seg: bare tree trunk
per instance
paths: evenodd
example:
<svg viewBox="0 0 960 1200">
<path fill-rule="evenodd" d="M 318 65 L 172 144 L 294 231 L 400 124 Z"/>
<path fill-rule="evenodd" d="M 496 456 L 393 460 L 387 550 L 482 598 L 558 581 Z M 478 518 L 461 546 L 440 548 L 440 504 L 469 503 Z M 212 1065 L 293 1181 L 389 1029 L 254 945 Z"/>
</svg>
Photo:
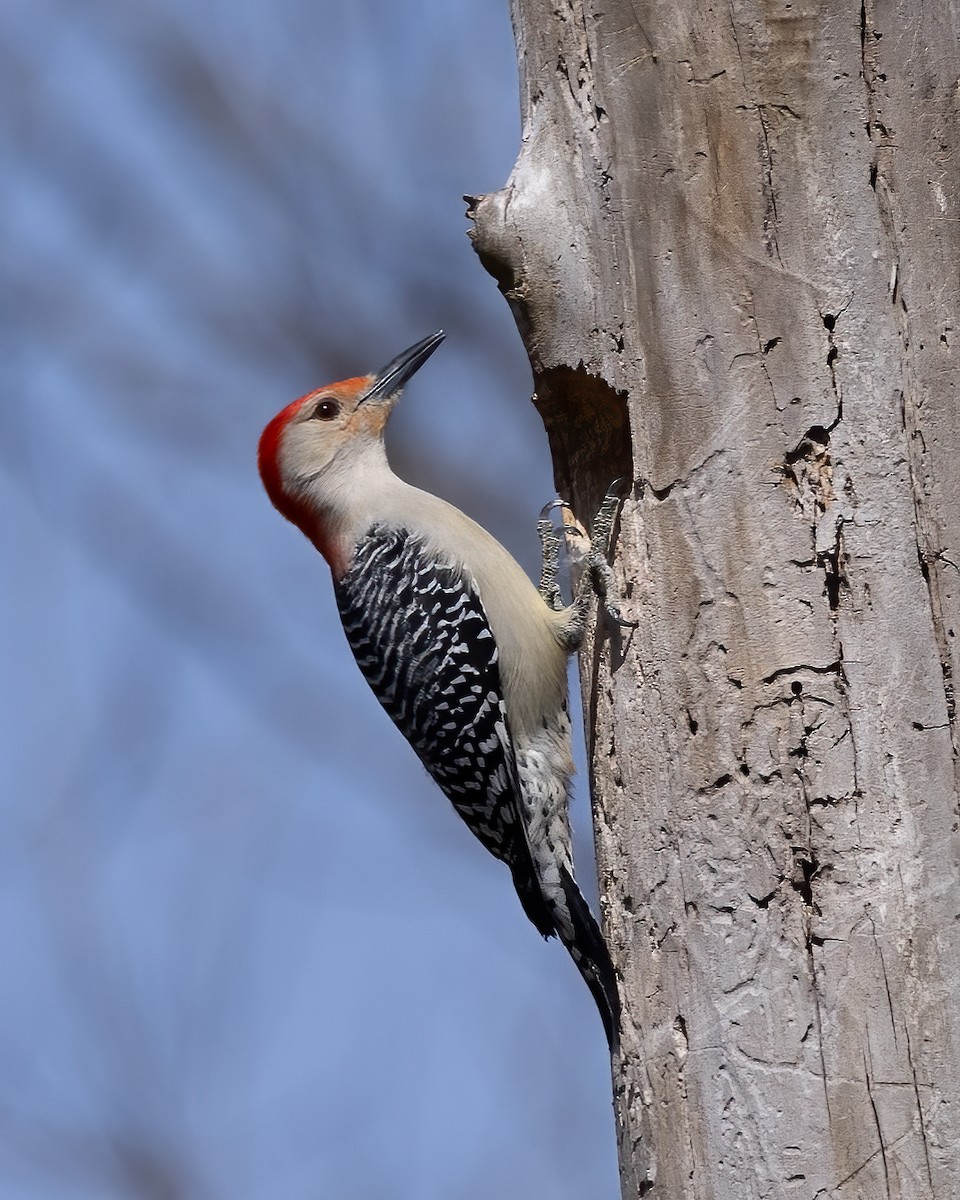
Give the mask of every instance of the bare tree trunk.
<svg viewBox="0 0 960 1200">
<path fill-rule="evenodd" d="M 512 0 L 521 72 L 524 145 L 505 190 L 474 202 L 476 247 L 510 302 L 529 351 L 560 486 L 586 520 L 612 478 L 635 480 L 621 519 L 617 569 L 637 631 L 589 646 L 582 663 L 606 930 L 624 981 L 623 1059 L 614 1066 L 625 1198 L 960 1198 L 960 917 L 957 746 L 953 684 L 960 627 L 960 397 L 958 393 L 960 13 L 954 0 L 604 0 Z"/>
</svg>

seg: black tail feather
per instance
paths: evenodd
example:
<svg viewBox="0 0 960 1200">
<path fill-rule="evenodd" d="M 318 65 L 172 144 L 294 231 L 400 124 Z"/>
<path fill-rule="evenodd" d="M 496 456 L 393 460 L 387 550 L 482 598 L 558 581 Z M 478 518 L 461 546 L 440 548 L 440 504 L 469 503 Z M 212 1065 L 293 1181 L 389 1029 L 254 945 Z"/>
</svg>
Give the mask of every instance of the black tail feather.
<svg viewBox="0 0 960 1200">
<path fill-rule="evenodd" d="M 515 887 L 525 914 L 541 935 L 546 939 L 555 935 L 557 931 L 554 915 L 544 895 L 531 858 L 528 863 L 522 863 L 519 870 L 511 867 Z"/>
<path fill-rule="evenodd" d="M 573 940 L 569 944 L 558 922 L 557 930 L 592 994 L 599 1010 L 611 1052 L 615 1051 L 619 1044 L 620 1022 L 620 1002 L 616 976 L 609 952 L 598 924 L 572 876 L 561 867 L 561 883 L 573 928 Z"/>
</svg>

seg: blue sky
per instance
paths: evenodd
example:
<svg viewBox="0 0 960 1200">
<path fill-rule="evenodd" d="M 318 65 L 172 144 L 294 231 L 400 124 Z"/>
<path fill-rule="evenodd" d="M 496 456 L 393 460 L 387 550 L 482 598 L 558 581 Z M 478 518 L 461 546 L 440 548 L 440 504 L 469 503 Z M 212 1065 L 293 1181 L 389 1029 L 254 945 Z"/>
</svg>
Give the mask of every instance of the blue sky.
<svg viewBox="0 0 960 1200">
<path fill-rule="evenodd" d="M 408 389 L 390 427 L 390 454 L 400 473 L 465 507 L 536 570 L 535 516 L 553 491 L 545 439 L 529 398 L 530 373 L 508 309 L 468 244 L 462 196 L 503 186 L 519 146 L 516 71 L 507 5 L 478 0 L 188 3 L 184 0 L 36 0 L 0 14 L 3 303 L 0 424 L 0 631 L 0 954 L 0 1197 L 394 1200 L 569 1200 L 618 1196 L 606 1046 L 593 1002 L 558 943 L 543 944 L 523 916 L 506 872 L 474 842 L 369 694 L 341 635 L 324 562 L 269 506 L 255 473 L 255 446 L 262 425 L 288 400 L 326 381 L 372 370 L 440 325 L 449 339 Z"/>
</svg>

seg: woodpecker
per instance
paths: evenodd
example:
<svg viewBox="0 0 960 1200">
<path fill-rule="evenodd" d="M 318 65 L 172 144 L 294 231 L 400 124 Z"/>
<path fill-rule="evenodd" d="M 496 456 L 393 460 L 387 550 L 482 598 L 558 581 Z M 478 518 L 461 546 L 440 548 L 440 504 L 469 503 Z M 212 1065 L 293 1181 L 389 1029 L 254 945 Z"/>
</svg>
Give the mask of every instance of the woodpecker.
<svg viewBox="0 0 960 1200">
<path fill-rule="evenodd" d="M 572 605 L 563 606 L 557 581 L 559 539 L 543 513 L 538 528 L 545 559 L 539 592 L 518 563 L 489 533 L 450 504 L 399 479 L 389 467 L 383 441 L 384 428 L 404 385 L 439 346 L 445 335 L 440 331 L 414 344 L 377 373 L 330 384 L 295 400 L 268 423 L 259 441 L 259 471 L 272 505 L 306 535 L 329 564 L 342 625 L 358 665 L 379 701 L 478 840 L 509 868 L 524 912 L 543 937 L 559 935 L 597 1002 L 611 1051 L 618 1041 L 620 1007 L 615 973 L 601 931 L 575 881 L 568 814 L 573 769 L 567 701 L 567 657 L 582 643 L 592 587 L 604 598 L 609 574 L 605 552 L 618 498 L 609 495 L 596 521 L 587 566 Z M 620 620 L 616 606 L 605 602 L 612 619 Z"/>
</svg>

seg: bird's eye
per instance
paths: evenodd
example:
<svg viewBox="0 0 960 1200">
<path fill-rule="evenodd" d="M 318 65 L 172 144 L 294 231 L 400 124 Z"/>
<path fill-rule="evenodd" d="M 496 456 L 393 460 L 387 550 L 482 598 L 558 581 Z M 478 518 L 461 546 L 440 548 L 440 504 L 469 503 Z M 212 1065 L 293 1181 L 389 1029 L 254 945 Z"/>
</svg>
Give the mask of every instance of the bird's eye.
<svg viewBox="0 0 960 1200">
<path fill-rule="evenodd" d="M 327 421 L 334 419 L 341 413 L 341 407 L 339 402 L 333 399 L 325 399 L 319 403 L 313 415 L 317 419 Z"/>
</svg>

